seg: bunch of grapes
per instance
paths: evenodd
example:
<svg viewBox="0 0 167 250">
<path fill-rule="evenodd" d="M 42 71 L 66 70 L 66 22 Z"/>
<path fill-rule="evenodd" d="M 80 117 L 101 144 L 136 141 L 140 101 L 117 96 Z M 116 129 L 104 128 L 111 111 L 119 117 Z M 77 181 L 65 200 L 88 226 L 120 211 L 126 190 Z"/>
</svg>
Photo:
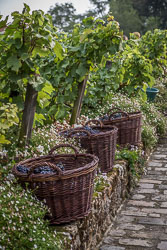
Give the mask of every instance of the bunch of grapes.
<svg viewBox="0 0 167 250">
<path fill-rule="evenodd" d="M 93 134 L 97 134 L 101 132 L 100 131 L 96 129 L 92 129 L 92 128 L 88 126 L 84 126 L 84 129 L 89 132 L 89 133 L 93 135 Z"/>
<path fill-rule="evenodd" d="M 18 165 L 17 168 L 18 171 L 22 173 L 27 174 L 29 171 L 30 170 L 26 167 L 22 165 Z"/>
<path fill-rule="evenodd" d="M 50 174 L 55 172 L 56 171 L 52 169 L 48 166 L 41 166 L 35 169 L 34 170 L 34 174 Z"/>
<path fill-rule="evenodd" d="M 122 117 L 122 114 L 121 113 L 118 113 L 114 114 L 114 115 L 110 117 L 110 120 L 114 120 Z M 109 119 L 109 116 L 108 115 L 104 115 L 104 116 L 99 118 L 99 120 L 104 121 L 108 121 Z"/>
<path fill-rule="evenodd" d="M 57 171 L 53 169 L 48 166 L 41 166 L 36 168 L 35 168 L 33 172 L 35 174 L 49 174 L 56 173 Z M 26 173 L 26 175 L 29 171 L 30 170 L 26 167 L 21 165 L 18 165 L 17 168 L 18 171 L 22 173 Z M 63 171 L 65 170 L 64 166 L 62 162 L 60 162 L 55 165 Z"/>
<path fill-rule="evenodd" d="M 122 117 L 121 113 L 118 113 L 114 114 L 111 118 L 112 120 L 117 119 Z"/>
</svg>

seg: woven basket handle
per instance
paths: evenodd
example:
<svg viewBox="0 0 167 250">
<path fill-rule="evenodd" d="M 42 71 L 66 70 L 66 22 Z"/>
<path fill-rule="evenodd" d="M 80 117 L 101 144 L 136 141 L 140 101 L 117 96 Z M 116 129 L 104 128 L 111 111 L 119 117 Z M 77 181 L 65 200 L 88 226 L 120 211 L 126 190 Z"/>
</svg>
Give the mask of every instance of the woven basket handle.
<svg viewBox="0 0 167 250">
<path fill-rule="evenodd" d="M 85 133 L 89 136 L 91 136 L 90 132 L 86 130 L 82 129 L 76 129 L 78 130 L 74 130 L 69 133 L 68 136 L 69 137 L 73 134 L 80 132 L 84 132 Z"/>
<path fill-rule="evenodd" d="M 51 154 L 57 149 L 63 147 L 68 147 L 73 149 L 75 153 L 75 155 L 76 157 L 78 153 L 79 155 L 79 153 L 76 147 L 73 146 L 69 144 L 59 144 L 61 145 L 57 145 L 52 148 L 49 152 L 49 155 L 53 155 Z"/>
<path fill-rule="evenodd" d="M 117 107 L 114 107 L 110 109 L 107 114 L 110 115 L 111 111 L 112 113 L 118 111 L 123 111 L 121 109 Z"/>
<path fill-rule="evenodd" d="M 85 127 L 86 126 L 90 123 L 92 122 L 97 124 L 100 125 L 101 129 L 103 127 L 103 123 L 99 120 L 93 119 L 88 121 L 85 123 Z"/>
<path fill-rule="evenodd" d="M 123 111 L 118 108 L 114 108 L 109 111 L 118 110 L 114 112 L 109 115 L 109 120 L 110 120 L 112 116 L 113 118 L 114 114 L 118 114 L 119 114 L 119 113 L 124 115 L 125 117 L 129 118 L 129 117 L 128 113 Z"/>
<path fill-rule="evenodd" d="M 59 176 L 63 175 L 63 172 L 60 168 L 53 164 L 48 162 L 42 161 L 35 164 L 35 165 L 30 167 L 30 170 L 28 174 L 29 178 L 31 178 L 31 174 L 33 173 L 34 169 L 38 168 L 36 167 L 44 166 L 48 166 L 54 169 L 55 171 L 56 169 L 58 173 L 58 177 Z"/>
</svg>

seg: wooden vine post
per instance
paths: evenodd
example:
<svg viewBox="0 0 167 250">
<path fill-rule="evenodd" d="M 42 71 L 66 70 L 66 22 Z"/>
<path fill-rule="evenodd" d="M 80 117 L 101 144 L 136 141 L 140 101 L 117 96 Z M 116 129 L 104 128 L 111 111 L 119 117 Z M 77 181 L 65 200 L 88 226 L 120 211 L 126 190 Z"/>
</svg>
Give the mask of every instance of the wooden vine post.
<svg viewBox="0 0 167 250">
<path fill-rule="evenodd" d="M 26 96 L 25 100 L 23 113 L 21 127 L 19 138 L 19 146 L 23 146 L 27 144 L 28 144 L 29 141 L 31 137 L 33 125 L 36 108 L 37 99 L 38 93 L 33 87 L 32 85 L 28 83 L 27 85 L 26 92 Z M 24 140 L 22 139 L 25 138 Z"/>
<path fill-rule="evenodd" d="M 78 118 L 80 115 L 82 104 L 83 99 L 84 97 L 84 93 L 86 88 L 86 84 L 88 79 L 88 75 L 87 75 L 84 80 L 80 83 L 78 85 L 78 94 L 76 99 L 74 103 L 74 106 L 72 112 L 70 123 L 71 125 L 76 123 Z"/>
</svg>

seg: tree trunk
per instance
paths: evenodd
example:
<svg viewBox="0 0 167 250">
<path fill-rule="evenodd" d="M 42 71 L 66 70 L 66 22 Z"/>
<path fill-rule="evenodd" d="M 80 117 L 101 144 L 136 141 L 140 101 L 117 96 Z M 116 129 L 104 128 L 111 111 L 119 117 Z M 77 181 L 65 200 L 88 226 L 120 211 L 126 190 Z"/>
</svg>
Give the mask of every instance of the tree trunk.
<svg viewBox="0 0 167 250">
<path fill-rule="evenodd" d="M 78 118 L 80 115 L 82 103 L 83 99 L 86 86 L 86 85 L 88 78 L 88 74 L 83 81 L 84 82 L 79 83 L 78 88 L 78 95 L 74 103 L 74 107 L 73 108 L 71 117 L 70 122 L 71 125 L 76 123 Z"/>
<path fill-rule="evenodd" d="M 36 105 L 38 92 L 34 89 L 32 85 L 28 83 L 27 85 L 25 102 L 24 104 L 24 108 L 22 120 L 21 129 L 19 139 L 19 143 L 18 141 L 19 146 L 24 146 L 29 143 L 29 141 L 31 137 L 33 125 L 34 118 L 36 109 Z"/>
</svg>

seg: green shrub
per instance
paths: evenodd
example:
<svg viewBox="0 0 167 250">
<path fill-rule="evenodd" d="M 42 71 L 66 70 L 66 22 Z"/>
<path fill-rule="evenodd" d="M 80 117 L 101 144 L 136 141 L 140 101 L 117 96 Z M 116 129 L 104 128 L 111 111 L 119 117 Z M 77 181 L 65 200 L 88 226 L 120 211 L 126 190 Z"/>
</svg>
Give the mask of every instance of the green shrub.
<svg viewBox="0 0 167 250">
<path fill-rule="evenodd" d="M 144 150 L 152 150 L 155 146 L 158 141 L 158 137 L 157 135 L 154 127 L 147 124 L 148 125 L 143 125 L 142 128 L 142 140 L 144 148 Z"/>
<path fill-rule="evenodd" d="M 144 151 L 142 151 L 135 146 L 131 146 L 131 148 L 130 149 L 126 148 L 120 149 L 116 151 L 116 159 L 122 159 L 127 161 L 128 162 L 128 166 L 130 171 L 132 175 L 138 177 L 138 171 L 137 166 L 140 165 L 138 164 L 143 165 L 144 161 L 143 155 L 144 157 Z M 141 166 L 140 167 L 141 169 Z"/>
</svg>

